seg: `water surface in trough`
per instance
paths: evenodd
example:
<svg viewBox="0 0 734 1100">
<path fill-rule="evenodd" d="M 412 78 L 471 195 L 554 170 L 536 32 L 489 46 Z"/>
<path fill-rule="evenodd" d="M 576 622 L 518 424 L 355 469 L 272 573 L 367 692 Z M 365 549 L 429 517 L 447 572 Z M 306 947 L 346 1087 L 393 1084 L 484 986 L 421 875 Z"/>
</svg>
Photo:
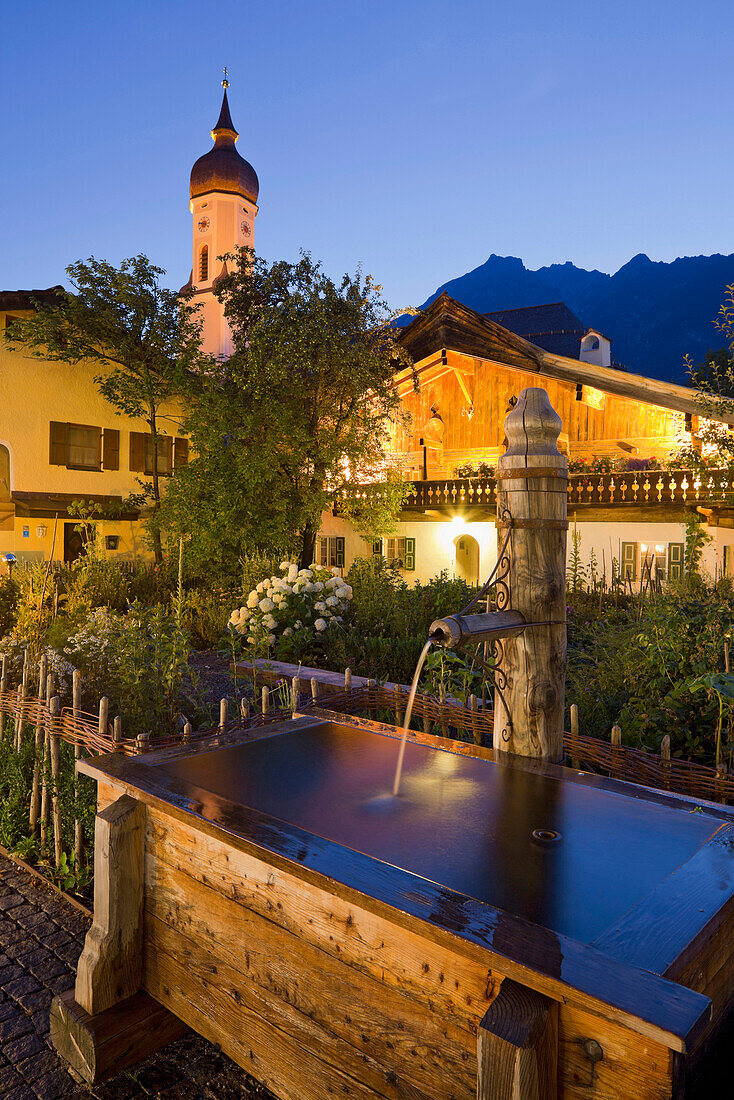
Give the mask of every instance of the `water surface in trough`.
<svg viewBox="0 0 734 1100">
<path fill-rule="evenodd" d="M 259 811 L 577 939 L 588 942 L 637 903 L 714 834 L 721 822 L 705 813 L 689 813 L 647 801 L 407 741 L 400 798 L 388 795 L 395 768 L 396 739 L 379 734 L 327 722 L 239 746 L 227 746 L 157 766 L 201 789 Z"/>
</svg>

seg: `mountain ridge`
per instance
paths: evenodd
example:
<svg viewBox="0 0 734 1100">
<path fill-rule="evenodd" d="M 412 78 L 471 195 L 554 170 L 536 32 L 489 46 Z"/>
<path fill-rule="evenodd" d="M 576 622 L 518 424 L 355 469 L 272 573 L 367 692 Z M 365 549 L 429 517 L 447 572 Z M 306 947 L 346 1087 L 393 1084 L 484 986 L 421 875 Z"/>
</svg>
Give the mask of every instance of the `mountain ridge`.
<svg viewBox="0 0 734 1100">
<path fill-rule="evenodd" d="M 734 282 L 734 253 L 679 257 L 673 261 L 654 261 L 640 251 L 613 274 L 581 268 L 568 261 L 530 270 L 519 257 L 491 255 L 483 264 L 443 284 L 423 303 L 423 309 L 443 292 L 483 314 L 562 301 L 589 327 L 597 328 L 611 340 L 614 355 L 630 371 L 666 381 L 689 384 L 684 359 L 688 354 L 695 363 L 702 362 L 707 352 L 726 346 L 726 341 L 713 325 L 728 286 Z"/>
</svg>

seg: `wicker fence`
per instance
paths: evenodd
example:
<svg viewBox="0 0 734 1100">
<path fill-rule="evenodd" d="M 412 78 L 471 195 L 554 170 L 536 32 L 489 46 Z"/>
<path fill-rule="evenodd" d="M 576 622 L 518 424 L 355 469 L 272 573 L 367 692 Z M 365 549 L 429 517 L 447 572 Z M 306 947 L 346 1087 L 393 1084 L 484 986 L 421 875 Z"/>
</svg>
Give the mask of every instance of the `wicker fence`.
<svg viewBox="0 0 734 1100">
<path fill-rule="evenodd" d="M 265 670 L 257 672 L 261 683 L 256 708 L 243 698 L 234 714 L 227 698 L 221 700 L 218 725 L 194 731 L 187 722 L 179 733 L 153 738 L 144 734 L 134 738 L 124 736 L 121 718 L 110 719 L 107 698 L 101 698 L 97 714 L 84 713 L 81 708 L 82 686 L 78 671 L 73 676 L 73 706 L 63 708 L 54 692 L 53 676 L 46 673 L 43 660 L 38 671 L 38 693 L 31 691 L 28 672 L 17 689 L 8 688 L 4 674 L 0 683 L 0 725 L 6 736 L 11 735 L 17 752 L 32 738 L 34 747 L 33 783 L 28 806 L 29 833 L 53 842 L 53 860 L 58 867 L 63 855 L 61 808 L 58 796 L 62 762 L 61 743 L 72 745 L 74 759 L 113 751 L 129 755 L 200 741 L 218 735 L 227 735 L 324 706 L 339 713 L 359 715 L 400 726 L 404 719 L 409 691 L 404 685 L 381 685 L 374 681 L 354 687 L 348 669 L 342 686 L 335 687 L 301 680 L 279 681 Z M 664 737 L 660 755 L 621 745 L 620 727 L 614 727 L 609 742 L 579 734 L 572 707 L 572 732 L 564 735 L 568 763 L 580 770 L 586 770 L 700 799 L 724 803 L 734 802 L 734 781 L 727 772 L 670 757 L 670 739 Z M 427 733 L 487 746 L 492 744 L 493 714 L 473 695 L 467 707 L 454 700 L 416 693 L 411 724 Z M 80 865 L 84 855 L 81 822 L 74 818 L 74 852 Z"/>
</svg>

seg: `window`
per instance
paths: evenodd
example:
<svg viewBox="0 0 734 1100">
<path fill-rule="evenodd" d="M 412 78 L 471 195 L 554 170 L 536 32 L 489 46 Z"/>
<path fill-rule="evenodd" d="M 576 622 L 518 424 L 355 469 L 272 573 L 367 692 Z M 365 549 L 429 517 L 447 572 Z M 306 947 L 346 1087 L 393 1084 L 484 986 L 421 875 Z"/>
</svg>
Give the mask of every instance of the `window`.
<svg viewBox="0 0 734 1100">
<path fill-rule="evenodd" d="M 90 470 L 102 470 L 102 447 L 103 431 L 100 427 L 86 425 L 56 422 L 50 422 L 49 464 L 54 465 L 61 465 L 71 469 Z M 110 433 L 112 439 L 116 433 L 119 440 L 119 432 L 113 429 L 106 429 L 104 434 Z"/>
<path fill-rule="evenodd" d="M 208 254 L 208 245 L 203 245 L 200 251 L 199 282 L 204 282 L 208 281 L 208 271 L 209 267 Z"/>
<path fill-rule="evenodd" d="M 635 581 L 637 574 L 637 543 L 633 542 L 623 542 L 621 545 L 621 576 L 623 580 L 629 579 Z"/>
<path fill-rule="evenodd" d="M 415 538 L 396 537 L 376 541 L 373 545 L 373 554 L 384 554 L 387 562 L 406 571 L 415 571 Z"/>
<path fill-rule="evenodd" d="M 656 579 L 665 580 L 666 576 L 667 556 L 667 544 L 652 544 L 642 543 L 640 549 L 640 576 L 643 581 Z"/>
<path fill-rule="evenodd" d="M 345 564 L 345 537 L 320 537 L 320 552 L 319 561 L 322 566 L 343 568 Z"/>
<path fill-rule="evenodd" d="M 134 472 L 141 472 L 147 475 L 153 475 L 153 436 L 149 433 L 130 432 L 130 470 Z M 159 476 L 170 476 L 173 471 L 173 438 L 169 436 L 158 436 L 158 459 L 157 466 Z"/>
</svg>

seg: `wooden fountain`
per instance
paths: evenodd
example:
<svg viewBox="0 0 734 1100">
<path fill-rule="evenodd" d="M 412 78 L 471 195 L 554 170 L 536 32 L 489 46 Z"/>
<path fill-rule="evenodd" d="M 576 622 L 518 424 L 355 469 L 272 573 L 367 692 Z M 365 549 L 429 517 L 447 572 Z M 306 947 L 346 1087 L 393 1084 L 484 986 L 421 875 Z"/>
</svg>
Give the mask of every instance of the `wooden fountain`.
<svg viewBox="0 0 734 1100">
<path fill-rule="evenodd" d="M 410 731 L 399 799 L 388 798 L 400 731 L 377 723 L 320 712 L 201 744 L 128 758 L 114 753 L 78 764 L 98 781 L 94 922 L 78 965 L 76 988 L 53 1002 L 50 1019 L 55 1046 L 88 1081 L 98 1080 L 138 1060 L 188 1026 L 211 1040 L 284 1100 L 323 1100 L 324 1096 L 402 1100 L 523 1100 L 681 1097 L 733 1000 L 734 822 L 729 810 L 561 767 L 565 661 L 566 463 L 555 447 L 561 424 L 542 389 L 528 389 L 506 420 L 507 450 L 499 464 L 498 544 L 506 549 L 510 620 L 501 639 L 502 686 L 495 696 L 494 748 L 485 748 Z"/>
</svg>

